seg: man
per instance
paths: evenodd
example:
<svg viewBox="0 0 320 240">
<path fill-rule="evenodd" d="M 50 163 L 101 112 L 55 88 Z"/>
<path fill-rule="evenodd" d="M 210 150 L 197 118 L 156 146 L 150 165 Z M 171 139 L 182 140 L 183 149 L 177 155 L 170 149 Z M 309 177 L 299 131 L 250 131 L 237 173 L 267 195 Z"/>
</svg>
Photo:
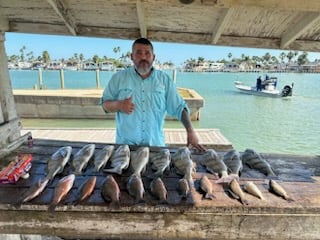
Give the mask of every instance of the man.
<svg viewBox="0 0 320 240">
<path fill-rule="evenodd" d="M 133 43 L 131 56 L 134 66 L 114 74 L 105 89 L 101 101 L 103 108 L 106 112 L 116 112 L 116 144 L 122 144 L 156 146 L 165 146 L 165 139 L 163 129 L 166 113 L 175 117 L 181 121 L 185 128 L 187 133 L 187 146 L 192 146 L 201 151 L 206 150 L 203 146 L 199 144 L 198 138 L 192 126 L 189 114 L 189 109 L 186 103 L 179 94 L 173 82 L 167 74 L 159 70 L 153 69 L 153 63 L 155 59 L 152 42 L 145 38 L 139 38 Z"/>
</svg>

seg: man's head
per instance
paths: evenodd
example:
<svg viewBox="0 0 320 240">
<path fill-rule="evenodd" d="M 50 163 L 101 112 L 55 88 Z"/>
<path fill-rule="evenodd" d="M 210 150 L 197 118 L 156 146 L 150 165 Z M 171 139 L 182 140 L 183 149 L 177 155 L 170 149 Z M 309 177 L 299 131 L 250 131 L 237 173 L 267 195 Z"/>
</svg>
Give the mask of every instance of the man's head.
<svg viewBox="0 0 320 240">
<path fill-rule="evenodd" d="M 155 56 L 153 52 L 153 46 L 151 42 L 148 39 L 144 38 L 140 38 L 136 40 L 135 40 L 132 46 L 131 60 L 132 60 L 136 69 L 141 76 L 145 76 L 149 74 L 152 68 L 152 65 L 155 58 Z"/>
</svg>

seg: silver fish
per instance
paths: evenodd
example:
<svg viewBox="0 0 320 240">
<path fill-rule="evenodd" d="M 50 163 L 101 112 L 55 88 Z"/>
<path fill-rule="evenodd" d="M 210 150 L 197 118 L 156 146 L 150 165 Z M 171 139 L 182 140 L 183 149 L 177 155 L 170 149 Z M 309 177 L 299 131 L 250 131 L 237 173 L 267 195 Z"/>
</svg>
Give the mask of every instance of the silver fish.
<svg viewBox="0 0 320 240">
<path fill-rule="evenodd" d="M 75 175 L 73 174 L 69 174 L 71 175 L 66 176 L 61 179 L 60 179 L 55 188 L 54 195 L 52 200 L 49 206 L 48 210 L 49 212 L 53 212 L 58 204 L 59 204 L 64 197 L 68 194 L 71 189 L 73 185 L 75 180 Z"/>
<path fill-rule="evenodd" d="M 238 151 L 233 149 L 225 153 L 223 157 L 223 160 L 227 167 L 229 171 L 229 175 L 232 174 L 238 176 L 240 176 L 243 166 L 241 159 L 240 154 Z"/>
<path fill-rule="evenodd" d="M 249 204 L 247 200 L 245 198 L 245 194 L 242 190 L 239 183 L 236 179 L 234 179 L 230 182 L 229 186 L 230 192 L 234 198 L 238 199 L 243 205 L 247 205 Z"/>
<path fill-rule="evenodd" d="M 95 148 L 95 144 L 88 144 L 84 146 L 74 155 L 72 162 L 72 163 L 74 170 L 74 174 L 78 175 L 82 174 L 82 172 L 86 167 L 89 161 L 93 155 L 94 153 Z"/>
<path fill-rule="evenodd" d="M 46 178 L 50 180 L 52 180 L 58 173 L 62 173 L 63 170 L 66 164 L 69 160 L 72 152 L 72 147 L 70 146 L 60 147 L 56 152 L 54 152 L 48 161 L 47 166 L 47 174 Z"/>
<path fill-rule="evenodd" d="M 117 173 L 115 174 L 121 175 L 123 170 L 127 169 L 129 165 L 130 161 L 130 150 L 129 146 L 125 144 L 126 145 L 120 145 L 114 152 L 114 153 L 110 159 L 111 163 L 111 168 L 105 169 L 104 168 L 104 172 L 113 173 Z"/>
<path fill-rule="evenodd" d="M 252 195 L 257 197 L 258 198 L 262 200 L 265 200 L 262 193 L 259 189 L 253 182 L 249 181 L 248 182 L 247 181 L 243 187 L 244 190 Z"/>
<path fill-rule="evenodd" d="M 178 187 L 177 187 L 182 199 L 186 199 L 188 196 L 190 192 L 190 189 L 188 181 L 184 178 L 181 178 L 178 183 Z"/>
<path fill-rule="evenodd" d="M 167 190 L 163 182 L 160 177 L 157 178 L 152 180 L 150 184 L 150 189 L 152 194 L 158 198 L 161 202 L 162 203 L 167 203 Z"/>
<path fill-rule="evenodd" d="M 208 171 L 213 174 L 218 175 L 220 179 L 217 182 L 216 180 L 217 183 L 226 182 L 230 182 L 229 178 L 228 177 L 227 167 L 220 156 L 217 154 L 215 150 L 211 149 L 207 149 L 207 151 L 202 155 L 201 156 L 199 160 L 201 165 L 205 166 Z"/>
<path fill-rule="evenodd" d="M 285 190 L 279 183 L 274 180 L 270 179 L 269 182 L 269 190 L 279 196 L 290 202 L 295 200 L 293 200 L 290 196 L 289 198 L 289 196 Z"/>
<path fill-rule="evenodd" d="M 162 176 L 165 170 L 170 168 L 171 159 L 171 155 L 169 149 L 161 149 L 159 152 L 150 158 L 151 167 L 155 172 L 147 177 L 154 179 Z"/>
<path fill-rule="evenodd" d="M 273 171 L 269 163 L 258 154 L 255 150 L 251 149 L 246 149 L 241 156 L 242 161 L 243 163 L 248 165 L 250 168 L 255 169 L 259 171 L 268 176 L 276 176 L 276 175 Z"/>
<path fill-rule="evenodd" d="M 200 186 L 202 190 L 206 193 L 204 197 L 204 198 L 213 200 L 215 197 L 215 195 L 213 193 L 213 189 L 212 184 L 206 175 L 203 175 L 200 180 Z"/>
<path fill-rule="evenodd" d="M 105 167 L 105 166 L 110 158 L 114 150 L 114 145 L 108 145 L 103 148 L 97 153 L 95 154 L 94 161 L 94 172 L 99 172 L 100 169 Z"/>
<path fill-rule="evenodd" d="M 149 147 L 139 147 L 137 150 L 131 153 L 130 165 L 133 171 L 133 175 L 141 176 L 141 173 L 145 171 L 147 163 L 148 163 L 149 159 Z"/>
<path fill-rule="evenodd" d="M 118 184 L 112 175 L 107 175 L 102 185 L 101 190 L 102 195 L 105 201 L 110 202 L 111 200 L 111 206 L 118 207 L 119 207 L 120 203 L 120 189 Z"/>
<path fill-rule="evenodd" d="M 24 203 L 30 201 L 38 196 L 43 192 L 49 181 L 49 179 L 47 178 L 43 178 L 45 179 L 40 180 L 26 192 L 22 198 L 20 198 L 14 206 L 17 208 L 19 208 L 23 202 Z"/>
<path fill-rule="evenodd" d="M 78 198 L 75 203 L 75 205 L 81 202 L 90 197 L 90 196 L 93 192 L 96 184 L 96 176 L 91 176 L 90 178 L 86 179 L 83 183 L 79 188 L 78 194 Z"/>
<path fill-rule="evenodd" d="M 144 202 L 143 198 L 145 192 L 142 180 L 140 176 L 135 175 L 131 175 L 128 180 L 127 185 L 127 189 L 130 195 L 134 197 L 136 203 L 140 203 Z"/>
<path fill-rule="evenodd" d="M 177 173 L 180 174 L 184 175 L 184 177 L 189 183 L 190 187 L 194 187 L 194 184 L 192 176 L 195 171 L 196 171 L 195 164 L 192 160 L 191 158 L 191 154 L 190 150 L 186 147 L 182 147 L 178 149 L 177 152 L 172 155 L 172 162 L 176 169 L 177 169 Z"/>
</svg>

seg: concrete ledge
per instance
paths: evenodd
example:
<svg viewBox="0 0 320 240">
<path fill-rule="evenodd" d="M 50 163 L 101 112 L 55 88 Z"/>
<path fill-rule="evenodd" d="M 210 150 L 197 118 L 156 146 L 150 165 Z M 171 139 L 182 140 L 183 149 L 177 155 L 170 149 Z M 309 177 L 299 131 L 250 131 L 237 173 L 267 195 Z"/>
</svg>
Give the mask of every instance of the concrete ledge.
<svg viewBox="0 0 320 240">
<path fill-rule="evenodd" d="M 22 118 L 69 118 L 102 119 L 114 119 L 115 115 L 114 113 L 110 113 L 106 114 L 102 109 L 99 103 L 103 90 L 101 89 L 82 89 L 78 90 L 72 89 L 73 90 L 60 89 L 58 90 L 14 90 L 13 92 L 18 115 Z M 191 111 L 191 120 L 200 120 L 200 108 L 204 106 L 204 100 L 197 92 L 191 89 L 181 89 L 181 91 L 188 91 L 188 97 L 184 99 L 188 104 Z M 174 118 L 167 116 L 167 119 L 173 120 Z"/>
</svg>

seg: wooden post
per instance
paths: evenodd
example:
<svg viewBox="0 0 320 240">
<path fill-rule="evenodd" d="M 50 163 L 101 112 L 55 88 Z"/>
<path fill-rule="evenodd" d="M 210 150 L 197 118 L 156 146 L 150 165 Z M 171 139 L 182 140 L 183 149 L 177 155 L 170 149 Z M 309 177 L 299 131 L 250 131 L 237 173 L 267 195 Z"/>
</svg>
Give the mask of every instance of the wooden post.
<svg viewBox="0 0 320 240">
<path fill-rule="evenodd" d="M 7 145 L 20 137 L 21 124 L 17 114 L 12 88 L 10 83 L 10 79 L 8 67 L 7 55 L 6 55 L 4 42 L 5 40 L 5 32 L 9 29 L 8 20 L 4 19 L 0 17 L 0 134 L 0 149 L 7 146 Z"/>
<path fill-rule="evenodd" d="M 99 71 L 99 69 L 96 69 L 96 88 L 99 89 L 100 87 Z"/>
<path fill-rule="evenodd" d="M 65 88 L 64 83 L 64 73 L 63 69 L 60 69 L 60 81 L 61 89 L 64 89 Z"/>
<path fill-rule="evenodd" d="M 176 69 L 174 69 L 173 72 L 173 76 L 172 79 L 173 77 L 173 82 L 176 83 Z"/>
<path fill-rule="evenodd" d="M 39 89 L 43 89 L 43 85 L 42 74 L 42 70 L 40 67 L 38 70 L 38 77 L 39 85 Z"/>
</svg>

